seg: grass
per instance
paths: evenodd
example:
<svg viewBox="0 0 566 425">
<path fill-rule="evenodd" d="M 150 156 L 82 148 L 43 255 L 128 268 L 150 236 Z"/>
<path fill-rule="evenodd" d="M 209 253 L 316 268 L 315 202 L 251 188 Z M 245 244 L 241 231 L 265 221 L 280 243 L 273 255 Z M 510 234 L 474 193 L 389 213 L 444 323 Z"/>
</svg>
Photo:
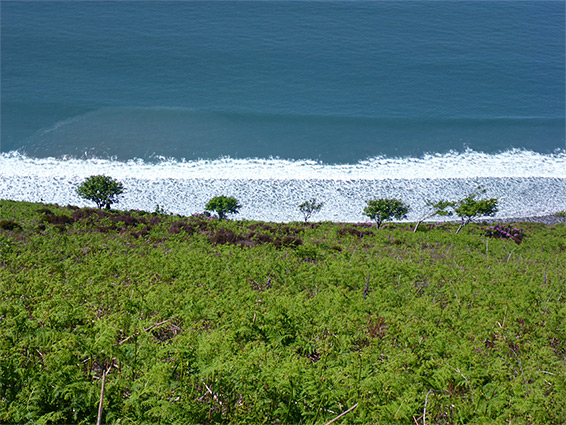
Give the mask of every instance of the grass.
<svg viewBox="0 0 566 425">
<path fill-rule="evenodd" d="M 416 234 L 408 223 L 387 224 L 381 229 L 345 223 L 274 223 L 214 220 L 130 211 L 104 211 L 0 200 L 0 248 L 0 423 L 95 423 L 104 374 L 107 370 L 102 419 L 108 423 L 326 423 L 356 404 L 341 423 L 404 423 L 408 424 L 485 423 L 561 423 L 566 415 L 566 224 L 514 223 L 523 233 L 519 240 L 487 236 L 488 224 L 471 224 L 455 235 L 457 224 L 424 224 Z"/>
</svg>

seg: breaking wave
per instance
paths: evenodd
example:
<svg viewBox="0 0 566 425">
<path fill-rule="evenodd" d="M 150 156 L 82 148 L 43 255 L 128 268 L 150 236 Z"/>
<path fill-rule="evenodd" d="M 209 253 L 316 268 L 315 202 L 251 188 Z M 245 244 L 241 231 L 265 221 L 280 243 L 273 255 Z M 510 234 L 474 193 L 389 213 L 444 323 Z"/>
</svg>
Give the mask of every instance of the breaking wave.
<svg viewBox="0 0 566 425">
<path fill-rule="evenodd" d="M 150 162 L 139 159 L 120 161 L 111 159 L 35 158 L 16 152 L 0 154 L 0 192 L 5 199 L 77 205 L 88 205 L 74 193 L 76 186 L 86 177 L 96 174 L 107 174 L 123 182 L 127 190 L 116 207 L 123 209 L 139 209 L 153 211 L 157 205 L 172 213 L 189 214 L 202 211 L 207 200 L 216 195 L 223 194 L 237 197 L 243 206 L 239 218 L 273 221 L 292 221 L 301 219 L 297 205 L 311 197 L 325 203 L 316 219 L 349 222 L 364 221 L 362 213 L 366 200 L 378 197 L 397 197 L 411 205 L 410 221 L 421 216 L 426 200 L 458 199 L 480 185 L 487 190 L 487 196 L 500 198 L 500 218 L 550 214 L 566 208 L 566 152 L 561 150 L 549 155 L 516 149 L 494 154 L 487 154 L 470 150 L 443 154 L 427 154 L 417 158 L 399 158 L 377 157 L 353 164 L 331 165 L 312 160 L 250 159 L 221 158 L 214 160 L 181 160 L 162 157 Z"/>
</svg>

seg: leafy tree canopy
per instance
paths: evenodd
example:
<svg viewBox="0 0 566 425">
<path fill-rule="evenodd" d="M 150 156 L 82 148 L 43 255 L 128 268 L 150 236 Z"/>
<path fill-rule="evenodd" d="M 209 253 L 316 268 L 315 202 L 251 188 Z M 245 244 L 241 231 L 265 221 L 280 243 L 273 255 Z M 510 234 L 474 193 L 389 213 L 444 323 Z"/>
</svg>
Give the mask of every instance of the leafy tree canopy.
<svg viewBox="0 0 566 425">
<path fill-rule="evenodd" d="M 479 217 L 494 216 L 498 210 L 498 198 L 481 199 L 477 199 L 487 192 L 479 186 L 476 190 L 464 198 L 454 203 L 454 210 L 457 216 L 461 218 L 462 222 L 456 232 L 457 233 L 466 225 L 470 223 L 475 218 Z"/>
<path fill-rule="evenodd" d="M 299 208 L 304 217 L 304 218 L 305 224 L 313 214 L 318 213 L 321 209 L 323 205 L 323 203 L 317 203 L 316 197 L 312 199 L 308 201 L 306 201 L 299 205 Z"/>
<path fill-rule="evenodd" d="M 217 196 L 209 200 L 205 207 L 205 211 L 213 211 L 217 213 L 219 219 L 225 219 L 228 214 L 236 214 L 241 207 L 236 198 L 222 195 L 221 196 Z"/>
<path fill-rule="evenodd" d="M 401 220 L 406 217 L 410 207 L 398 199 L 392 198 L 383 198 L 381 199 L 375 199 L 367 201 L 367 205 L 363 213 L 376 223 L 378 229 L 383 222 L 395 219 Z"/>
<path fill-rule="evenodd" d="M 77 193 L 81 198 L 95 202 L 98 208 L 103 208 L 110 209 L 110 206 L 117 201 L 118 197 L 123 193 L 124 188 L 122 183 L 110 177 L 103 175 L 95 175 L 87 178 L 77 189 Z"/>
<path fill-rule="evenodd" d="M 422 222 L 435 216 L 441 216 L 445 217 L 453 215 L 454 202 L 442 200 L 435 202 L 428 200 L 425 205 L 427 209 L 425 214 L 418 220 L 415 226 L 413 231 L 417 233 L 419 226 Z"/>
</svg>

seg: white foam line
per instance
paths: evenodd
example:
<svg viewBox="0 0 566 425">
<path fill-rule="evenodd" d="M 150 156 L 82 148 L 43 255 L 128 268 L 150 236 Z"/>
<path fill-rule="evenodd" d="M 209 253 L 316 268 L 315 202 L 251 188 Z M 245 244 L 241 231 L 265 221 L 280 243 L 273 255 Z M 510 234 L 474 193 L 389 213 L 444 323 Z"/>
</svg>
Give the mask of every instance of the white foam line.
<svg viewBox="0 0 566 425">
<path fill-rule="evenodd" d="M 390 158 L 378 157 L 354 164 L 330 165 L 308 160 L 254 159 L 241 159 L 223 158 L 215 160 L 202 160 L 188 161 L 162 158 L 157 162 L 146 162 L 140 159 L 135 159 L 124 162 L 102 159 L 79 159 L 31 158 L 15 152 L 0 155 L 0 176 L 75 177 L 84 177 L 95 174 L 107 174 L 120 179 L 133 178 L 150 179 L 248 179 L 275 179 L 286 180 L 291 179 L 314 180 L 368 180 L 430 178 L 530 177 L 566 178 L 566 152 L 562 151 L 552 154 L 543 154 L 518 149 L 495 154 L 486 154 L 469 150 L 461 153 L 451 152 L 444 154 L 428 154 L 420 158 Z"/>
</svg>

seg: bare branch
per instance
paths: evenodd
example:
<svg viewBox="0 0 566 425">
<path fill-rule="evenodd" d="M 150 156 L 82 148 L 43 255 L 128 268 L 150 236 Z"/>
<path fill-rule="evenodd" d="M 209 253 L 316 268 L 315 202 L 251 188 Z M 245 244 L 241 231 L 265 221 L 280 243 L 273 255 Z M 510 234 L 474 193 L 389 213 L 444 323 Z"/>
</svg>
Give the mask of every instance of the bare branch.
<svg viewBox="0 0 566 425">
<path fill-rule="evenodd" d="M 99 403 L 97 421 L 97 425 L 101 425 L 102 416 L 103 410 L 103 403 L 104 399 L 105 385 L 106 377 L 107 373 L 111 367 L 110 365 L 107 370 L 106 367 L 103 371 L 100 400 Z"/>
<path fill-rule="evenodd" d="M 174 319 L 172 318 L 171 318 L 155 324 L 143 330 L 143 332 L 147 332 L 157 327 L 167 323 Z M 126 342 L 133 337 L 139 334 L 141 332 L 135 332 L 135 333 L 124 339 L 119 342 L 118 345 L 119 346 Z"/>
<path fill-rule="evenodd" d="M 428 400 L 429 395 L 432 391 L 432 389 L 430 389 L 427 394 L 425 398 L 425 402 L 423 412 L 423 425 L 426 425 L 426 411 Z"/>
<path fill-rule="evenodd" d="M 337 416 L 333 419 L 325 424 L 325 425 L 329 425 L 333 423 L 358 407 L 358 403 L 354 404 L 354 405 L 344 412 Z"/>
</svg>

